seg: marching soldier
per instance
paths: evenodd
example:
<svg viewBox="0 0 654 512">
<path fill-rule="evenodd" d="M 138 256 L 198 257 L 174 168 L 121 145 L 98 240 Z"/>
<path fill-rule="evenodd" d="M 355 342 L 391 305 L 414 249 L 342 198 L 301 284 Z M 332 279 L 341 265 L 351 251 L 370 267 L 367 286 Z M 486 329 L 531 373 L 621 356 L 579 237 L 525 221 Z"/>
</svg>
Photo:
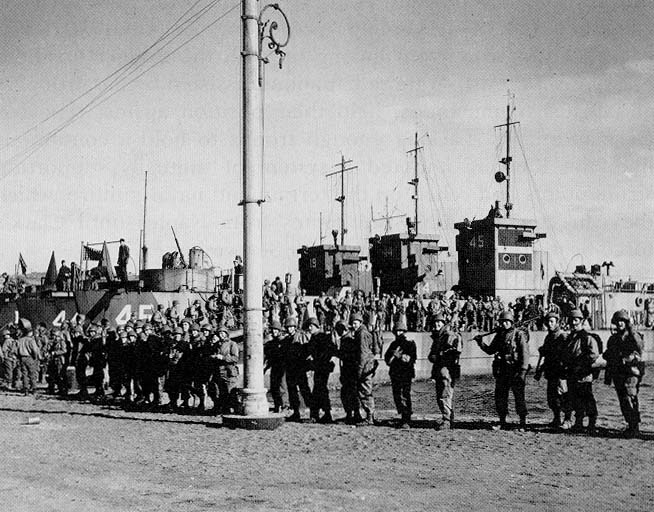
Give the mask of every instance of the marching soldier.
<svg viewBox="0 0 654 512">
<path fill-rule="evenodd" d="M 446 318 L 439 312 L 432 320 L 434 330 L 431 335 L 433 342 L 428 357 L 429 361 L 433 363 L 432 374 L 436 387 L 437 402 L 442 415 L 442 422 L 436 427 L 440 430 L 446 430 L 451 428 L 453 423 L 453 398 L 454 386 L 460 375 L 459 361 L 461 350 L 461 337 L 448 328 Z"/>
<path fill-rule="evenodd" d="M 337 354 L 338 350 L 333 340 L 331 335 L 326 333 L 321 330 L 318 319 L 314 317 L 310 317 L 306 322 L 305 328 L 308 332 L 310 336 L 308 347 L 309 353 L 309 358 L 314 371 L 314 386 L 312 395 L 313 407 L 312 417 L 316 419 L 321 423 L 333 423 L 333 418 L 331 412 L 331 404 L 329 395 L 328 384 L 329 376 L 335 367 L 332 358 Z M 324 415 L 319 418 L 319 413 L 322 408 Z"/>
<path fill-rule="evenodd" d="M 499 425 L 493 426 L 494 430 L 507 430 L 508 400 L 509 390 L 513 392 L 515 400 L 516 411 L 520 419 L 519 430 L 524 431 L 526 427 L 527 408 L 525 398 L 525 391 L 526 377 L 529 366 L 529 348 L 527 334 L 515 327 L 513 314 L 505 310 L 499 317 L 500 328 L 489 345 L 485 344 L 482 336 L 478 335 L 474 338 L 483 351 L 494 356 L 493 367 L 493 374 L 496 380 L 495 391 L 495 404 L 499 419 Z"/>
<path fill-rule="evenodd" d="M 417 355 L 417 351 L 415 342 L 406 338 L 405 334 L 407 326 L 400 321 L 395 324 L 395 339 L 388 348 L 384 356 L 385 361 L 389 368 L 389 374 L 391 381 L 393 396 L 397 411 L 401 418 L 398 428 L 409 428 L 412 414 L 411 386 L 412 380 L 415 376 L 415 364 Z"/>
<path fill-rule="evenodd" d="M 578 309 L 572 309 L 569 314 L 571 325 L 571 331 L 567 337 L 563 352 L 563 361 L 566 372 L 569 394 L 571 405 L 575 412 L 575 422 L 572 427 L 572 431 L 581 432 L 584 428 L 583 422 L 584 416 L 588 416 L 588 425 L 587 432 L 592 435 L 595 431 L 598 412 L 592 388 L 593 378 L 593 365 L 600 355 L 597 342 L 583 327 L 583 313 Z"/>
<path fill-rule="evenodd" d="M 623 416 L 628 425 L 624 434 L 628 437 L 638 437 L 640 418 L 638 395 L 639 389 L 644 373 L 644 366 L 642 362 L 643 346 L 643 340 L 641 335 L 633 329 L 628 313 L 623 309 L 614 313 L 612 321 L 616 328 L 616 332 L 609 337 L 606 350 L 603 355 L 607 363 L 605 374 L 605 384 L 610 385 L 613 381 Z"/>
<path fill-rule="evenodd" d="M 566 334 L 560 327 L 560 315 L 554 311 L 550 311 L 545 316 L 546 327 L 548 331 L 543 344 L 539 349 L 539 364 L 533 378 L 538 381 L 543 374 L 547 382 L 547 403 L 553 414 L 553 419 L 549 426 L 553 428 L 561 427 L 567 430 L 571 427 L 571 409 L 569 404 L 566 378 L 562 355 L 566 341 Z M 562 411 L 564 416 L 562 422 L 561 415 Z"/>
</svg>

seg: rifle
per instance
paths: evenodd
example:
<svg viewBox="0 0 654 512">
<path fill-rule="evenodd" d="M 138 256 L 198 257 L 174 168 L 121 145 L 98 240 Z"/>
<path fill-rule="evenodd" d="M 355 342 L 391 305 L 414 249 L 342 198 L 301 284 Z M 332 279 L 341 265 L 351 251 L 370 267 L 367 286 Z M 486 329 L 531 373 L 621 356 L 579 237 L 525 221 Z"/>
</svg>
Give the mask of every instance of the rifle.
<svg viewBox="0 0 654 512">
<path fill-rule="evenodd" d="M 521 321 L 513 324 L 513 327 L 517 328 L 522 327 L 531 323 L 537 320 L 538 316 L 534 317 L 530 318 L 524 319 Z M 480 339 L 484 337 L 497 334 L 497 330 L 493 331 L 487 332 L 486 333 L 480 334 L 474 336 L 473 339 Z"/>
<path fill-rule="evenodd" d="M 183 268 L 186 268 L 186 264 L 183 253 L 181 249 L 180 245 L 175 233 L 173 226 L 171 224 L 171 228 L 180 257 Z"/>
<path fill-rule="evenodd" d="M 534 374 L 534 380 L 539 381 L 541 377 L 542 373 L 541 368 L 543 357 L 542 355 L 539 355 L 539 357 L 536 368 Z"/>
</svg>

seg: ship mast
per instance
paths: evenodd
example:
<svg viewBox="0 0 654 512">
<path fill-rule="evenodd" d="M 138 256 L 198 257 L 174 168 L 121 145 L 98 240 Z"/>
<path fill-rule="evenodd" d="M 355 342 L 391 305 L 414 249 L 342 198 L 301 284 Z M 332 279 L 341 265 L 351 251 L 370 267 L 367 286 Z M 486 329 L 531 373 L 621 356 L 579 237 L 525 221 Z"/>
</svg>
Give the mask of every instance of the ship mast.
<svg viewBox="0 0 654 512">
<path fill-rule="evenodd" d="M 141 251 L 142 255 L 141 266 L 141 270 L 145 270 L 147 266 L 147 255 L 148 249 L 146 245 L 146 223 L 147 201 L 147 181 L 148 171 L 145 171 L 144 199 L 143 218 L 143 223 L 141 243 Z"/>
<path fill-rule="evenodd" d="M 418 146 L 418 134 L 416 131 L 415 136 L 415 144 L 413 148 L 406 153 L 413 153 L 414 159 L 414 178 L 407 184 L 414 186 L 414 192 L 412 196 L 414 203 L 414 211 L 415 233 L 417 236 L 418 232 L 418 203 L 419 199 L 418 192 L 418 186 L 419 182 L 418 173 L 418 151 L 423 148 L 420 146 Z"/>
<path fill-rule="evenodd" d="M 499 161 L 502 164 L 506 166 L 506 204 L 505 202 L 506 217 L 509 218 L 513 205 L 510 200 L 510 166 L 512 159 L 510 155 L 510 126 L 513 125 L 519 124 L 519 122 L 511 122 L 510 111 L 510 105 L 507 100 L 506 113 L 506 124 L 496 125 L 495 128 L 504 127 L 506 128 L 506 156 Z"/>
<path fill-rule="evenodd" d="M 357 166 L 346 167 L 346 165 L 352 163 L 352 160 L 345 160 L 345 156 L 341 155 L 341 161 L 339 164 L 335 164 L 335 167 L 340 167 L 340 170 L 329 173 L 325 177 L 329 177 L 340 173 L 341 189 L 341 195 L 334 199 L 340 203 L 340 244 L 344 246 L 344 238 L 347 231 L 345 224 L 345 199 L 346 199 L 344 187 L 344 176 L 345 172 L 357 169 L 359 167 Z"/>
</svg>

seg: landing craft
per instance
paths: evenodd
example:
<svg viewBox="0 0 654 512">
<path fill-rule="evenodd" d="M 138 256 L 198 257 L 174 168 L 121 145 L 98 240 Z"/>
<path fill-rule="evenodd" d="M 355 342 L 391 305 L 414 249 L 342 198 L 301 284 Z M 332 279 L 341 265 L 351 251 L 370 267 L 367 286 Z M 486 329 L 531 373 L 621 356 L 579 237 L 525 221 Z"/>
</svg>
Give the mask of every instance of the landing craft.
<svg viewBox="0 0 654 512">
<path fill-rule="evenodd" d="M 166 253 L 162 259 L 162 268 L 141 270 L 138 277 L 123 282 L 107 277 L 105 262 L 99 261 L 97 267 L 85 272 L 81 270 L 81 265 L 89 261 L 82 261 L 74 273 L 78 275 L 95 276 L 83 279 L 73 276 L 70 291 L 57 290 L 54 283 L 44 282 L 30 287 L 24 294 L 1 294 L 0 319 L 1 324 L 15 323 L 19 317 L 29 319 L 33 325 L 43 322 L 49 327 L 60 327 L 64 322 L 75 319 L 80 315 L 84 315 L 87 321 L 98 322 L 106 318 L 113 327 L 126 324 L 130 319 L 150 320 L 160 304 L 165 310 L 171 307 L 176 299 L 182 313 L 197 300 L 203 305 L 211 298 L 215 299 L 218 310 L 222 312 L 226 303 L 232 304 L 237 296 L 242 278 L 242 266 L 236 257 L 234 267 L 226 270 L 219 270 L 207 264 L 208 257 L 200 247 L 194 247 L 189 251 L 188 264 L 182 262 L 177 253 Z M 226 319 L 232 328 L 237 327 L 235 319 Z"/>
</svg>

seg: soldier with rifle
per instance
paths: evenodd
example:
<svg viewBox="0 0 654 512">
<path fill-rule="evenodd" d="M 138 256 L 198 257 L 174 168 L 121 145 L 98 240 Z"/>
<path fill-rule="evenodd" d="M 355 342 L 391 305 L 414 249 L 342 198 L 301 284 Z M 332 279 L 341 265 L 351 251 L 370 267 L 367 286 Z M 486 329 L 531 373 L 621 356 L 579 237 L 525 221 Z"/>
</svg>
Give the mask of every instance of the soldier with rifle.
<svg viewBox="0 0 654 512">
<path fill-rule="evenodd" d="M 493 374 L 496 380 L 495 391 L 495 404 L 499 419 L 499 425 L 492 426 L 494 430 L 506 430 L 508 426 L 506 420 L 508 413 L 508 399 L 509 391 L 512 391 L 515 399 L 516 411 L 520 419 L 519 430 L 526 431 L 527 408 L 525 398 L 525 391 L 526 377 L 529 367 L 529 354 L 528 335 L 520 329 L 516 328 L 512 312 L 506 311 L 501 313 L 499 319 L 500 327 L 489 345 L 484 343 L 482 334 L 475 336 L 475 340 L 483 351 L 494 356 L 493 367 Z"/>
<path fill-rule="evenodd" d="M 569 429 L 571 425 L 571 409 L 569 403 L 566 376 L 562 358 L 562 354 L 566 339 L 566 335 L 560 327 L 560 315 L 554 311 L 550 311 L 545 316 L 545 321 L 548 331 L 543 344 L 539 349 L 539 359 L 534 377 L 537 382 L 544 375 L 547 382 L 547 403 L 553 414 L 553 419 L 549 426 L 553 428 Z M 564 416 L 562 421 L 561 415 L 562 411 Z"/>
</svg>

